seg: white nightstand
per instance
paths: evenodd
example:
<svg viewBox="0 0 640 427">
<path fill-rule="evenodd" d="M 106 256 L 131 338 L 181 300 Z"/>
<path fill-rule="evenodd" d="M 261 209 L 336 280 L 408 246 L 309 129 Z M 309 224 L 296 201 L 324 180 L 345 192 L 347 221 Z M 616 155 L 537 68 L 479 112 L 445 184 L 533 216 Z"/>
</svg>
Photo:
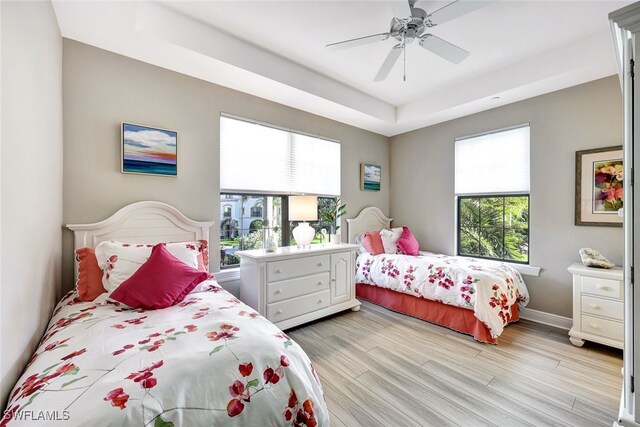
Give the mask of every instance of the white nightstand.
<svg viewBox="0 0 640 427">
<path fill-rule="evenodd" d="M 355 297 L 355 256 L 358 245 L 350 244 L 318 244 L 306 249 L 300 249 L 296 247 L 283 247 L 272 253 L 261 250 L 240 251 L 236 253 L 240 258 L 240 299 L 263 315 L 282 330 L 348 309 L 359 310 L 361 304 Z"/>
<path fill-rule="evenodd" d="M 623 349 L 624 325 L 623 321 L 624 307 L 624 297 L 623 272 L 621 267 L 615 267 L 611 269 L 603 269 L 587 267 L 580 263 L 574 263 L 568 269 L 573 275 L 573 326 L 569 333 L 571 343 L 579 347 L 583 345 L 585 340 L 592 341 L 618 348 Z"/>
</svg>

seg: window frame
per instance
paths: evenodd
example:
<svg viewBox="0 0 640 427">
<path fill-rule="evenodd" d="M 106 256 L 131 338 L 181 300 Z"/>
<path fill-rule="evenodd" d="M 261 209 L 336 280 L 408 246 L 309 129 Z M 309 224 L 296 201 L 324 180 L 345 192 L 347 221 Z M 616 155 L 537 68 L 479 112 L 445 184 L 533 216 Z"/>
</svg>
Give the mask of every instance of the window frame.
<svg viewBox="0 0 640 427">
<path fill-rule="evenodd" d="M 531 219 L 530 214 L 531 210 L 530 201 L 530 193 L 496 193 L 494 194 L 464 194 L 456 195 L 456 252 L 457 256 L 490 260 L 516 264 L 523 265 L 530 265 L 530 258 L 531 250 L 530 243 Z M 528 247 L 527 256 L 527 262 L 512 259 L 488 257 L 479 255 L 461 254 L 461 221 L 460 208 L 462 199 L 475 199 L 498 198 L 503 198 L 502 239 L 502 245 L 504 249 L 505 229 L 505 219 L 504 200 L 508 197 L 527 197 L 527 216 L 528 220 L 526 229 L 527 233 L 527 243 Z"/>
</svg>

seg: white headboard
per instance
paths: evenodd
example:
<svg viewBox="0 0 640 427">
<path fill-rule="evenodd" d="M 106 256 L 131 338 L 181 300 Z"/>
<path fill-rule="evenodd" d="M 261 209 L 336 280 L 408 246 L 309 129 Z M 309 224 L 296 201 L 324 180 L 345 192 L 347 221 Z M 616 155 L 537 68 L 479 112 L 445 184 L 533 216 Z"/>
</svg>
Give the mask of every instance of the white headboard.
<svg viewBox="0 0 640 427">
<path fill-rule="evenodd" d="M 346 220 L 348 224 L 348 243 L 355 243 L 355 239 L 357 235 L 363 232 L 377 230 L 388 229 L 393 219 L 387 217 L 378 207 L 366 207 L 360 211 L 360 212 L 355 218 Z"/>
<path fill-rule="evenodd" d="M 197 240 L 209 240 L 209 229 L 215 222 L 204 222 L 191 220 L 174 207 L 165 203 L 154 201 L 143 201 L 133 203 L 122 208 L 105 220 L 90 224 L 68 224 L 66 227 L 74 232 L 74 251 L 79 248 L 86 247 L 94 248 L 100 241 L 115 240 L 127 243 L 139 243 L 152 244 L 166 242 Z M 75 269 L 77 275 L 77 264 Z"/>
</svg>

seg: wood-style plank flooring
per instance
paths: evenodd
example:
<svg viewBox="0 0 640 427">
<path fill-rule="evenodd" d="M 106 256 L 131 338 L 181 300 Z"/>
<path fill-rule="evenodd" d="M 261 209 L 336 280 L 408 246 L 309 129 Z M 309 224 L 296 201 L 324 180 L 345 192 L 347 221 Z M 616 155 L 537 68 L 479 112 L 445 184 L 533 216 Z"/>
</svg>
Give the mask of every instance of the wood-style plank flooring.
<svg viewBox="0 0 640 427">
<path fill-rule="evenodd" d="M 587 342 L 582 349 L 571 345 L 566 331 L 522 320 L 507 327 L 496 346 L 478 343 L 468 336 L 364 302 L 360 312 L 347 312 L 287 331 L 290 336 L 303 347 L 312 360 L 322 382 L 333 426 L 481 426 L 485 425 L 514 426 L 526 425 L 543 426 L 611 426 L 617 414 L 622 382 L 622 351 Z"/>
</svg>

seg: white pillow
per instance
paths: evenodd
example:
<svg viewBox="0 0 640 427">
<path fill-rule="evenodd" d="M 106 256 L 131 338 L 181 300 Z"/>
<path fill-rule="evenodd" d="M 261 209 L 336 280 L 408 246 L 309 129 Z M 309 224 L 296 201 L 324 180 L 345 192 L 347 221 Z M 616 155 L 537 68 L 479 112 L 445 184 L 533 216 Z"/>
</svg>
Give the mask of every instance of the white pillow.
<svg viewBox="0 0 640 427">
<path fill-rule="evenodd" d="M 113 291 L 123 282 L 133 275 L 138 269 L 143 264 L 147 261 L 151 253 L 153 245 L 147 244 L 131 244 L 114 241 L 104 241 L 96 246 L 95 253 L 99 266 L 103 271 L 102 283 L 105 289 L 109 293 Z M 165 246 L 169 252 L 181 261 L 193 268 L 198 270 L 198 259 L 199 249 L 201 244 L 198 242 L 180 242 L 178 243 L 169 243 Z"/>
<path fill-rule="evenodd" d="M 401 236 L 403 230 L 402 226 L 397 228 L 393 228 L 389 230 L 384 229 L 380 231 L 380 234 L 384 249 L 387 254 L 397 254 L 397 242 Z"/>
</svg>

